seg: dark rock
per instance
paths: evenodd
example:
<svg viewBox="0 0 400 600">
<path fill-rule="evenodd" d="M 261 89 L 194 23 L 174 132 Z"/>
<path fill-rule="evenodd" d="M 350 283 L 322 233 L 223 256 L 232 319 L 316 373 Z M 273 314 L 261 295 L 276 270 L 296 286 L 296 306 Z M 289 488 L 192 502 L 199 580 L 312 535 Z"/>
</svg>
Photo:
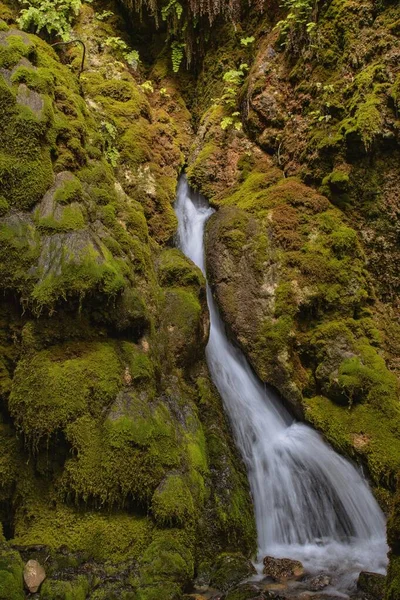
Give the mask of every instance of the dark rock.
<svg viewBox="0 0 400 600">
<path fill-rule="evenodd" d="M 384 575 L 379 574 L 370 572 L 361 572 L 359 576 L 357 584 L 357 588 L 367 594 L 368 597 L 374 600 L 381 600 L 384 598 L 385 588 L 385 583 L 386 579 Z"/>
<path fill-rule="evenodd" d="M 210 585 L 215 588 L 224 592 L 229 590 L 242 581 L 257 573 L 256 571 L 250 560 L 249 560 L 239 553 L 225 554 L 225 553 L 218 556 L 211 578 Z"/>
<path fill-rule="evenodd" d="M 280 581 L 288 579 L 300 579 L 304 574 L 304 568 L 301 562 L 299 561 L 286 558 L 276 558 L 268 556 L 263 559 L 264 569 L 264 574 L 268 577 L 270 577 L 276 581 Z"/>
</svg>

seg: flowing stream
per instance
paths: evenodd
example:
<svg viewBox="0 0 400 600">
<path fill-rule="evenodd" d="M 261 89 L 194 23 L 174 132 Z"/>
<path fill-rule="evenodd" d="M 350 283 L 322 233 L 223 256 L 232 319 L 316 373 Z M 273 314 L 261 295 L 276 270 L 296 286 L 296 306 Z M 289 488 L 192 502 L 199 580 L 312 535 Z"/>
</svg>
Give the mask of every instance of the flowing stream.
<svg viewBox="0 0 400 600">
<path fill-rule="evenodd" d="M 355 467 L 326 444 L 318 433 L 306 425 L 294 421 L 274 393 L 265 387 L 252 370 L 242 352 L 229 341 L 210 290 L 207 285 L 207 296 L 211 322 L 209 342 L 206 351 L 207 361 L 214 383 L 218 389 L 231 422 L 236 441 L 246 465 L 254 504 L 258 536 L 258 562 L 267 555 L 300 559 L 308 572 L 317 574 L 323 572 L 332 574 L 335 591 L 345 593 L 353 587 L 360 570 L 385 573 L 387 561 L 387 549 L 385 531 L 385 518 L 371 492 L 367 482 Z M 178 187 L 175 209 L 178 219 L 178 247 L 205 273 L 203 236 L 205 223 L 214 211 L 205 199 L 190 189 L 183 175 Z"/>
</svg>

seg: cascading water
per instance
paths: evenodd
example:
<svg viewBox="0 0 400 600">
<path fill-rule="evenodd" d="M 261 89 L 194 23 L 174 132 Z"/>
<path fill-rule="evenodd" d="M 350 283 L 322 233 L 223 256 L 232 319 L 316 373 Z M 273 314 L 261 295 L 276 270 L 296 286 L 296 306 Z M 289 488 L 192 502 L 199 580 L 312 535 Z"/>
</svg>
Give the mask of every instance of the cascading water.
<svg viewBox="0 0 400 600">
<path fill-rule="evenodd" d="M 242 352 L 229 341 L 209 287 L 206 289 L 211 322 L 209 342 L 206 351 L 208 365 L 214 382 L 219 391 L 232 424 L 236 441 L 247 468 L 254 503 L 258 535 L 258 560 L 267 555 L 300 559 L 310 573 L 328 572 L 335 574 L 335 590 L 344 592 L 352 588 L 360 570 L 369 570 L 385 574 L 387 549 L 385 533 L 385 519 L 366 482 L 354 466 L 331 449 L 314 430 L 293 420 L 274 394 L 264 386 L 251 369 Z M 179 183 L 175 208 L 178 219 L 178 246 L 205 273 L 203 237 L 205 223 L 213 212 L 206 200 L 189 188 L 184 176 Z"/>
</svg>

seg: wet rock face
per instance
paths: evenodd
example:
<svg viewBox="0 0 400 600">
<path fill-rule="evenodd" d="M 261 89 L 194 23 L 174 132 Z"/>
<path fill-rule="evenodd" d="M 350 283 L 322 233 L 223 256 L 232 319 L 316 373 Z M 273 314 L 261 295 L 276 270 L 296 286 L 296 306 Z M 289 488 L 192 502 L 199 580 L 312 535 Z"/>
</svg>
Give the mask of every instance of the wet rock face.
<svg viewBox="0 0 400 600">
<path fill-rule="evenodd" d="M 301 579 L 305 573 L 304 567 L 300 561 L 284 558 L 276 558 L 268 556 L 263 559 L 264 570 L 263 571 L 264 575 L 271 578 L 276 581 L 284 581 L 290 579 Z"/>
</svg>

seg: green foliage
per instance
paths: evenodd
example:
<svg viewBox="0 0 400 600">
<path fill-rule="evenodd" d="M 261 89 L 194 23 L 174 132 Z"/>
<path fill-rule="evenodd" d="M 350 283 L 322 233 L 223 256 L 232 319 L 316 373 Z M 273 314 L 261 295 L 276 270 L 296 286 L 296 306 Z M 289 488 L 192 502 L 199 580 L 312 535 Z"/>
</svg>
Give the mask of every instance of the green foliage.
<svg viewBox="0 0 400 600">
<path fill-rule="evenodd" d="M 290 37 L 296 34 L 299 30 L 304 31 L 309 35 L 311 35 L 316 25 L 314 22 L 310 22 L 311 15 L 314 5 L 314 0 L 283 0 L 282 5 L 288 12 L 287 16 L 282 20 L 277 23 L 275 27 L 280 30 L 281 38 L 281 44 L 286 47 L 290 41 Z"/>
<path fill-rule="evenodd" d="M 104 21 L 108 19 L 110 17 L 114 16 L 114 15 L 113 11 L 107 10 L 105 10 L 100 13 L 96 13 L 96 19 L 100 21 Z"/>
<path fill-rule="evenodd" d="M 253 44 L 255 40 L 255 38 L 254 36 L 250 36 L 250 37 L 243 38 L 242 37 L 240 41 L 241 45 L 246 47 L 249 45 Z"/>
<path fill-rule="evenodd" d="M 103 130 L 105 133 L 105 156 L 108 161 L 114 169 L 117 165 L 120 154 L 118 149 L 116 146 L 117 133 L 117 128 L 111 122 L 107 121 L 102 121 L 101 123 Z"/>
<path fill-rule="evenodd" d="M 182 16 L 183 8 L 182 4 L 177 0 L 169 0 L 168 4 L 162 7 L 161 12 L 162 21 L 166 21 L 170 16 L 175 17 L 179 20 Z"/>
<path fill-rule="evenodd" d="M 171 58 L 173 70 L 174 74 L 178 72 L 184 56 L 185 44 L 177 41 L 173 41 L 171 45 Z"/>
<path fill-rule="evenodd" d="M 123 58 L 135 71 L 140 61 L 139 54 L 137 50 L 132 50 L 122 38 L 117 36 L 112 36 L 106 38 L 104 42 L 106 46 L 111 48 L 119 56 Z"/>
<path fill-rule="evenodd" d="M 150 93 L 151 95 L 154 91 L 153 83 L 149 80 L 148 80 L 143 83 L 140 86 L 145 93 Z"/>
<path fill-rule="evenodd" d="M 224 85 L 223 94 L 220 100 L 223 104 L 228 115 L 223 118 L 220 123 L 221 129 L 225 130 L 233 127 L 239 131 L 242 129 L 242 123 L 240 117 L 240 112 L 236 110 L 237 101 L 239 92 L 244 80 L 245 74 L 248 69 L 248 64 L 242 63 L 237 71 L 233 69 L 226 71 L 223 76 Z"/>
<path fill-rule="evenodd" d="M 19 26 L 24 30 L 33 30 L 39 34 L 44 28 L 49 35 L 55 35 L 64 41 L 68 41 L 70 38 L 71 25 L 74 17 L 78 14 L 82 4 L 81 0 L 22 0 L 22 3 L 28 7 L 21 10 L 19 21 Z"/>
</svg>

